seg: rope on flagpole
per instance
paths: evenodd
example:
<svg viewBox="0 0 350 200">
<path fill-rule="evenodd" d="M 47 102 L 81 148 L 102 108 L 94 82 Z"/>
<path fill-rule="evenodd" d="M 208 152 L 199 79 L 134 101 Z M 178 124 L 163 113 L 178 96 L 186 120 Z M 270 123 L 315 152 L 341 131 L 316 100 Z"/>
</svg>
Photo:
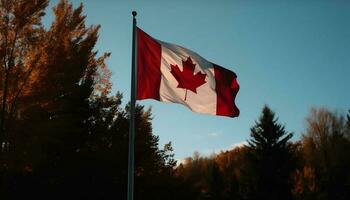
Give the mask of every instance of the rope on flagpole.
<svg viewBox="0 0 350 200">
<path fill-rule="evenodd" d="M 131 74 L 131 85 L 130 104 L 129 127 L 129 144 L 128 167 L 128 187 L 127 200 L 133 200 L 134 198 L 134 181 L 135 149 L 134 151 L 135 145 L 135 113 L 136 95 L 136 91 L 137 81 L 136 77 L 137 69 L 137 64 L 136 60 L 137 56 L 136 53 L 137 41 L 136 18 L 137 13 L 136 11 L 132 11 L 133 20 L 132 43 L 132 51 Z"/>
</svg>

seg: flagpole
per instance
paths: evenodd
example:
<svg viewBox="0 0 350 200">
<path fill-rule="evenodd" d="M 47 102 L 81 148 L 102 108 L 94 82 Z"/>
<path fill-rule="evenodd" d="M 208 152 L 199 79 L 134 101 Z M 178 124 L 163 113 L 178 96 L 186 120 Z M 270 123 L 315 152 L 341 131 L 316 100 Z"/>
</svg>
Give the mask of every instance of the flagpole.
<svg viewBox="0 0 350 200">
<path fill-rule="evenodd" d="M 137 41 L 136 20 L 137 11 L 132 11 L 133 19 L 132 43 L 132 50 L 131 83 L 131 91 L 130 98 L 131 96 L 130 105 L 129 127 L 129 146 L 128 167 L 128 187 L 127 200 L 133 200 L 134 198 L 134 168 L 135 163 L 134 158 L 135 154 L 134 150 L 135 142 L 135 112 L 136 96 L 136 92 L 137 78 L 136 80 L 137 64 L 136 60 L 137 56 L 136 53 Z"/>
</svg>

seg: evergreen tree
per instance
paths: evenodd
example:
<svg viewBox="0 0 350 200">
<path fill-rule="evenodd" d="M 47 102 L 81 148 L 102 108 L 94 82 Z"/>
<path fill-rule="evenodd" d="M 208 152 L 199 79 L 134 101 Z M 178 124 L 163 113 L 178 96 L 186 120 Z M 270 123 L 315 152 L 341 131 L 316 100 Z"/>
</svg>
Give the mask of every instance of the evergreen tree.
<svg viewBox="0 0 350 200">
<path fill-rule="evenodd" d="M 243 172 L 245 175 L 245 183 L 243 195 L 247 199 L 292 199 L 290 177 L 294 163 L 289 141 L 293 134 L 286 132 L 284 126 L 278 123 L 274 113 L 266 106 L 262 109 L 262 114 L 255 126 L 251 127 L 251 137 L 253 138 L 248 141 L 248 157 L 249 167 Z"/>
<path fill-rule="evenodd" d="M 1 146 L 0 169 L 9 179 L 3 188 L 8 193 L 12 190 L 12 195 L 26 194 L 17 191 L 26 191 L 30 194 L 42 194 L 64 183 L 64 179 L 69 177 L 66 165 L 71 164 L 70 169 L 74 168 L 72 160 L 76 160 L 80 153 L 80 149 L 85 145 L 87 129 L 86 125 L 90 110 L 90 100 L 96 96 L 108 93 L 110 86 L 108 79 L 110 74 L 104 63 L 109 54 L 103 54 L 99 57 L 94 49 L 98 36 L 99 26 L 85 27 L 85 18 L 82 14 L 82 5 L 75 9 L 65 0 L 61 0 L 53 10 L 55 15 L 54 23 L 47 30 L 41 23 L 41 18 L 45 13 L 45 9 L 48 4 L 48 0 L 0 0 L 0 39 L 0 56 L 1 60 L 0 69 L 0 97 L 2 101 L 0 121 L 1 128 L 0 132 Z M 27 182 L 32 179 L 31 183 Z M 11 180 L 15 180 L 15 184 Z"/>
<path fill-rule="evenodd" d="M 98 56 L 94 48 L 98 38 L 99 26 L 85 27 L 85 18 L 82 14 L 83 6 L 81 5 L 74 9 L 66 0 L 61 0 L 53 9 L 55 17 L 51 27 L 45 28 L 41 23 L 41 19 L 48 4 L 48 0 L 0 0 L 0 99 L 2 104 L 0 108 L 1 141 L 0 168 L 0 185 L 1 199 L 16 199 L 27 197 L 58 199 L 67 198 L 68 193 L 70 199 L 126 199 L 128 140 L 128 107 L 120 108 L 122 95 L 110 96 L 111 83 L 109 81 L 110 73 L 104 62 L 109 53 Z M 173 168 L 176 164 L 170 143 L 159 149 L 159 138 L 153 134 L 151 112 L 138 105 L 136 114 L 137 118 L 136 157 L 136 196 L 140 198 L 167 199 L 170 194 L 173 199 L 179 199 L 175 189 L 178 180 L 173 178 Z"/>
</svg>

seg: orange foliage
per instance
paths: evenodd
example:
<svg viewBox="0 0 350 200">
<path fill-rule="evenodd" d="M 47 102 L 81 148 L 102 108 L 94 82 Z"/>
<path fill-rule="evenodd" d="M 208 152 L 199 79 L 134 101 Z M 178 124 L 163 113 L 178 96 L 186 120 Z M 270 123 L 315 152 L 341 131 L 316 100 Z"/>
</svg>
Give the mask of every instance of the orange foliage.
<svg viewBox="0 0 350 200">
<path fill-rule="evenodd" d="M 41 17 L 45 15 L 45 9 L 48 4 L 48 0 L 32 0 L 24 1 L 0 0 L 0 99 L 4 105 L 0 109 L 5 114 L 0 120 L 3 124 L 11 118 L 16 118 L 26 109 L 32 106 L 40 106 L 49 108 L 50 102 L 62 96 L 66 95 L 78 85 L 91 80 L 92 82 L 92 90 L 91 97 L 101 95 L 108 95 L 111 89 L 111 84 L 109 80 L 111 73 L 105 63 L 105 59 L 109 57 L 110 53 L 106 53 L 97 58 L 97 51 L 93 50 L 98 38 L 98 34 L 99 26 L 85 27 L 85 17 L 82 13 L 83 6 L 81 5 L 75 9 L 66 0 L 62 0 L 53 10 L 55 15 L 55 19 L 50 28 L 46 30 L 41 23 Z"/>
</svg>

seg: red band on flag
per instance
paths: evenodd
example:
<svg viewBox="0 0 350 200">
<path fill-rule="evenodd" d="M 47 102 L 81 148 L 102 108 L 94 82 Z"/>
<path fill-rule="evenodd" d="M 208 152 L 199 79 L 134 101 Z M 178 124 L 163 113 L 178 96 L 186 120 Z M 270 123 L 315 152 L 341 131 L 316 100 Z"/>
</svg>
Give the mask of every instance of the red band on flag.
<svg viewBox="0 0 350 200">
<path fill-rule="evenodd" d="M 224 116 L 235 117 L 239 115 L 239 109 L 236 107 L 235 102 L 235 98 L 238 92 L 239 88 L 239 87 L 238 83 L 236 79 L 237 77 L 235 73 L 229 70 L 219 66 L 215 64 L 213 64 L 214 66 L 214 70 L 216 83 L 217 99 L 217 107 L 216 114 Z"/>
<path fill-rule="evenodd" d="M 142 29 L 137 28 L 137 81 L 138 79 L 137 86 L 137 100 L 152 98 L 153 99 L 160 100 L 159 89 L 160 89 L 161 73 L 160 69 L 161 61 L 161 45 L 149 35 L 141 30 Z"/>
</svg>

